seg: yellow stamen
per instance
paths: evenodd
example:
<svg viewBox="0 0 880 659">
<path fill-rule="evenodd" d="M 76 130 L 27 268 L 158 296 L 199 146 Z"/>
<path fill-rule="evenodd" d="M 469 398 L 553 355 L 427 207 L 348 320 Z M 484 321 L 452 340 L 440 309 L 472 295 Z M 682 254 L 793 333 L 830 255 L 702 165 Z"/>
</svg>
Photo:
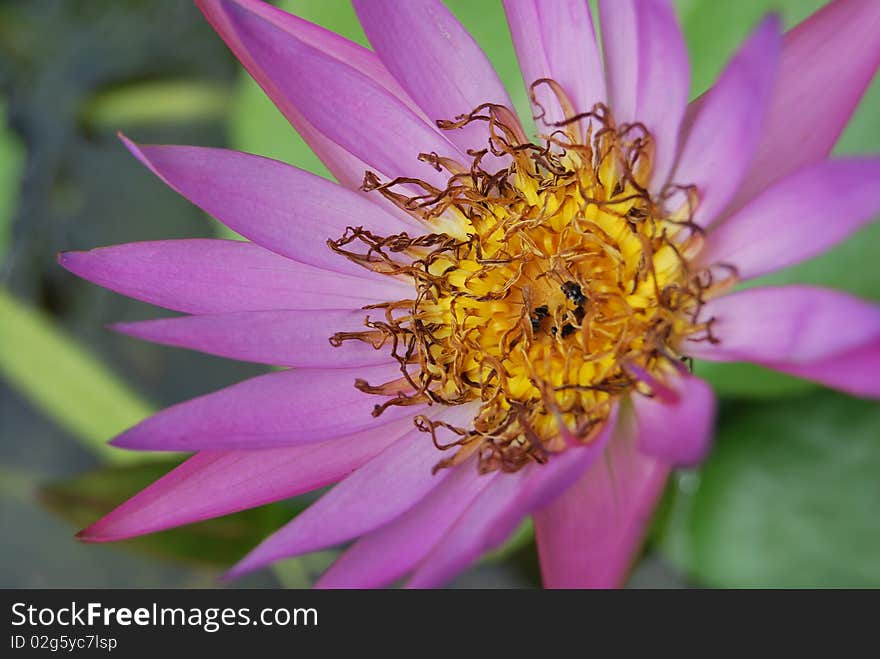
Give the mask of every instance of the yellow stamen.
<svg viewBox="0 0 880 659">
<path fill-rule="evenodd" d="M 691 187 L 668 186 L 659 200 L 648 193 L 654 140 L 640 124 L 618 126 L 603 105 L 559 124 L 542 147 L 525 141 L 507 109 L 487 104 L 455 122 L 437 122 L 449 131 L 476 121 L 488 122 L 490 152 L 508 158 L 511 165 L 491 175 L 480 166 L 488 151 L 476 152 L 470 168 L 429 153 L 420 157 L 451 175 L 444 191 L 410 178 L 384 183 L 368 172 L 364 187 L 378 192 L 434 229 L 422 236 L 378 236 L 358 226 L 329 244 L 334 250 L 374 270 L 414 281 L 414 298 L 376 305 L 364 332 L 335 334 L 333 344 L 353 339 L 389 346 L 411 391 L 403 394 L 398 382 L 395 397 L 377 408 L 423 401 L 450 406 L 478 401 L 478 411 L 470 427 L 460 428 L 418 417 L 416 425 L 432 435 L 439 448 L 458 450 L 437 467 L 457 464 L 477 451 L 481 470 L 513 471 L 532 461 L 542 462 L 574 442 L 589 443 L 609 417 L 614 401 L 631 392 L 654 396 L 654 385 L 672 370 L 683 370 L 683 340 L 711 340 L 710 324 L 696 321 L 707 288 L 715 285 L 705 272 L 694 272 L 687 261 L 702 241 L 698 229 L 689 221 L 698 195 Z M 441 442 L 436 436 L 441 428 L 453 434 L 453 441 Z M 674 195 L 679 201 L 673 214 L 664 209 Z"/>
</svg>

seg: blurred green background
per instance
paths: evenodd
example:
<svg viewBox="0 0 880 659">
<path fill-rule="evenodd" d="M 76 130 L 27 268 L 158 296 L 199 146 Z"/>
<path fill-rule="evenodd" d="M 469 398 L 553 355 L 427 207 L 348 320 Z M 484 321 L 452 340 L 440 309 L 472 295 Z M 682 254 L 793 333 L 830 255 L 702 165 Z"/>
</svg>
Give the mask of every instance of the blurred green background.
<svg viewBox="0 0 880 659">
<path fill-rule="evenodd" d="M 144 456 L 106 447 L 106 439 L 159 408 L 260 373 L 260 367 L 139 342 L 104 330 L 106 322 L 150 318 L 162 312 L 77 280 L 55 264 L 57 251 L 142 240 L 222 235 L 222 227 L 167 189 L 128 155 L 115 136 L 120 129 L 139 141 L 227 146 L 278 158 L 324 174 L 324 169 L 240 68 L 191 3 L 175 0 L 3 0 L 0 4 L 0 530 L 0 587 L 213 587 L 221 570 L 310 501 L 299 499 L 125 543 L 99 546 L 78 544 L 73 534 L 177 463 L 173 458 Z M 814 385 L 745 365 L 696 366 L 723 394 L 716 449 L 703 469 L 679 474 L 670 486 L 631 585 L 643 587 L 726 586 L 880 586 L 880 405 L 837 395 Z M 790 26 L 823 4 L 822 0 L 676 0 L 693 62 L 693 95 L 704 92 L 737 45 L 768 10 L 779 10 Z M 806 282 L 844 289 L 875 301 L 880 300 L 880 223 L 874 223 L 828 254 L 771 278 L 775 282 Z M 500 4 L 492 0 L 447 0 L 447 4 L 486 49 L 523 115 L 529 111 Z M 527 527 L 512 542 L 457 579 L 455 587 L 526 587 L 540 584 L 533 545 Z M 840 153 L 880 152 L 880 81 L 875 80 L 837 148 Z M 365 39 L 346 0 L 284 0 L 280 5 L 363 44 Z M 306 586 L 334 555 L 328 551 L 286 563 L 224 587 Z"/>
</svg>

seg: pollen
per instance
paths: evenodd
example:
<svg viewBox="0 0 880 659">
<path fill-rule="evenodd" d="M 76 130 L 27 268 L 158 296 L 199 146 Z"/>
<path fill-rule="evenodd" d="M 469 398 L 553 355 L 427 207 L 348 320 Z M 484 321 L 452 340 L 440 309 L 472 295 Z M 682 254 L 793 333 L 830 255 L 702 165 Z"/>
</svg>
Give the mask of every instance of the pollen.
<svg viewBox="0 0 880 659">
<path fill-rule="evenodd" d="M 531 462 L 543 463 L 569 447 L 593 442 L 619 401 L 629 395 L 664 396 L 667 375 L 687 369 L 686 341 L 713 340 L 710 323 L 697 319 L 708 289 L 730 284 L 689 265 L 702 243 L 701 231 L 690 221 L 700 193 L 689 185 L 668 185 L 657 194 L 650 193 L 654 141 L 642 124 L 618 124 L 603 104 L 550 126 L 540 145 L 528 141 L 508 108 L 487 104 L 456 120 L 437 122 L 446 131 L 481 121 L 487 127 L 487 149 L 471 152 L 472 162 L 464 164 L 429 153 L 419 157 L 450 176 L 444 190 L 410 177 L 384 182 L 368 171 L 363 189 L 382 195 L 425 226 L 423 235 L 378 235 L 363 227 L 349 227 L 342 237 L 327 242 L 334 251 L 375 271 L 412 282 L 413 296 L 365 308 L 365 331 L 334 334 L 332 344 L 358 339 L 388 351 L 401 367 L 401 381 L 377 386 L 359 381 L 361 390 L 388 397 L 375 407 L 377 415 L 389 406 L 427 402 L 432 405 L 474 404 L 473 424 L 460 428 L 419 416 L 415 421 L 446 454 L 436 468 L 456 465 L 476 453 L 481 471 L 516 471 Z M 554 82 L 537 81 L 550 87 L 565 107 L 566 99 Z M 491 173 L 484 160 L 507 164 Z"/>
</svg>

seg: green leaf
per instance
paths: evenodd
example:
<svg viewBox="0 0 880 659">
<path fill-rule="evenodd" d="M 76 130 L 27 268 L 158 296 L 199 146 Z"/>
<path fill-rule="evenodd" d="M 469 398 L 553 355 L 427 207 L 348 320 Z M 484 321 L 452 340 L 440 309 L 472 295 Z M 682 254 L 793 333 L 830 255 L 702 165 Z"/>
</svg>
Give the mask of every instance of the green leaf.
<svg viewBox="0 0 880 659">
<path fill-rule="evenodd" d="M 875 221 L 860 230 L 848 240 L 815 258 L 779 272 L 747 282 L 742 288 L 769 285 L 807 284 L 843 290 L 869 300 L 880 300 L 880 222 Z"/>
<path fill-rule="evenodd" d="M 747 2 L 708 0 L 676 0 L 675 5 L 685 36 L 691 61 L 691 85 L 692 97 L 696 97 L 710 87 L 726 62 L 763 18 L 771 12 L 777 12 L 782 16 L 785 26 L 789 27 L 801 21 L 826 4 L 826 0 L 751 0 Z"/>
<path fill-rule="evenodd" d="M 272 567 L 274 573 L 284 588 L 293 589 L 306 589 L 311 587 L 339 556 L 341 552 L 337 550 L 325 550 L 277 562 Z"/>
<path fill-rule="evenodd" d="M 225 116 L 230 100 L 230 90 L 225 86 L 198 80 L 160 80 L 130 83 L 100 92 L 83 104 L 80 119 L 90 129 L 117 130 L 140 126 L 195 121 L 216 120 Z"/>
<path fill-rule="evenodd" d="M 723 414 L 716 447 L 708 463 L 699 471 L 680 475 L 674 488 L 668 522 L 660 544 L 661 550 L 686 573 L 709 587 L 839 587 L 880 586 L 880 532 L 876 508 L 880 495 L 880 405 L 829 392 L 818 392 L 801 398 L 734 405 Z"/>
<path fill-rule="evenodd" d="M 694 373 L 709 382 L 718 395 L 733 398 L 761 398 L 783 396 L 795 396 L 817 389 L 818 385 L 814 383 L 770 370 L 752 363 L 717 363 L 694 360 Z"/>
<path fill-rule="evenodd" d="M 8 293 L 0 289 L 0 374 L 19 392 L 62 427 L 79 439 L 84 446 L 102 458 L 112 462 L 130 462 L 143 459 L 143 455 L 114 448 L 104 443 L 110 438 L 151 414 L 152 407 L 141 399 L 94 357 L 58 328 L 49 317 L 18 302 Z"/>
<path fill-rule="evenodd" d="M 113 544 L 124 549 L 182 562 L 229 568 L 263 539 L 288 521 L 293 515 L 304 508 L 302 500 L 296 499 L 289 503 L 273 504 Z M 164 460 L 159 463 L 119 466 L 110 466 L 41 488 L 41 499 L 48 508 L 64 519 L 79 527 L 87 526 L 109 512 L 118 505 L 178 465 L 181 460 Z"/>
<path fill-rule="evenodd" d="M 15 133 L 7 127 L 5 103 L 0 98 L 0 260 L 6 255 L 10 241 L 13 214 L 17 205 L 17 200 L 20 178 L 24 166 L 25 154 L 24 148 Z"/>
<path fill-rule="evenodd" d="M 490 561 L 501 561 L 506 560 L 514 554 L 530 544 L 534 542 L 534 528 L 532 518 L 529 517 L 524 520 L 507 540 L 499 547 L 483 556 L 483 560 Z"/>
</svg>

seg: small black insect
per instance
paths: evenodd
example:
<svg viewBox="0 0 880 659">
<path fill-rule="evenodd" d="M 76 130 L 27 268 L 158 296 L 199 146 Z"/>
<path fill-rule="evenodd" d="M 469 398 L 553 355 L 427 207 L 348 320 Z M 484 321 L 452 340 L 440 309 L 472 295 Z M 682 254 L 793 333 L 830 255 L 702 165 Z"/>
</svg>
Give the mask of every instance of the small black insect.
<svg viewBox="0 0 880 659">
<path fill-rule="evenodd" d="M 565 296 L 574 303 L 579 306 L 583 304 L 587 299 L 582 290 L 580 285 L 572 281 L 568 281 L 562 284 L 561 289 Z"/>
<path fill-rule="evenodd" d="M 539 330 L 541 323 L 543 319 L 549 316 L 549 310 L 546 305 L 542 305 L 534 310 L 533 314 L 530 318 L 533 333 Z"/>
</svg>

